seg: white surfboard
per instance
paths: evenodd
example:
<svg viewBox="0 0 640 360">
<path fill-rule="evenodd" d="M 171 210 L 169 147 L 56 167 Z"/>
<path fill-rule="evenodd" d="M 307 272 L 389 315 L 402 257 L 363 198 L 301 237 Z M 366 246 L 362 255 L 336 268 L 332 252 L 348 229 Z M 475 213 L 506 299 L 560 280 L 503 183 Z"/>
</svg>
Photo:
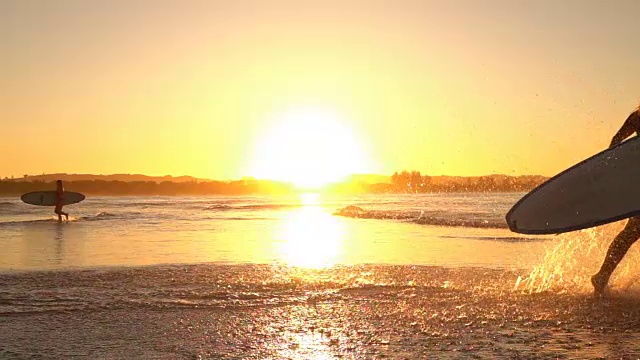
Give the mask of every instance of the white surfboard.
<svg viewBox="0 0 640 360">
<path fill-rule="evenodd" d="M 56 191 L 37 191 L 24 194 L 21 196 L 21 200 L 26 203 L 34 205 L 45 206 L 56 206 Z M 85 195 L 75 192 L 64 191 L 63 196 L 63 205 L 68 205 L 80 202 L 85 199 Z"/>
<path fill-rule="evenodd" d="M 603 151 L 567 169 L 537 187 L 517 202 L 506 215 L 507 224 L 512 231 L 525 234 L 550 234 L 567 232 L 605 224 L 640 214 L 640 137 L 635 137 L 615 147 Z"/>
</svg>

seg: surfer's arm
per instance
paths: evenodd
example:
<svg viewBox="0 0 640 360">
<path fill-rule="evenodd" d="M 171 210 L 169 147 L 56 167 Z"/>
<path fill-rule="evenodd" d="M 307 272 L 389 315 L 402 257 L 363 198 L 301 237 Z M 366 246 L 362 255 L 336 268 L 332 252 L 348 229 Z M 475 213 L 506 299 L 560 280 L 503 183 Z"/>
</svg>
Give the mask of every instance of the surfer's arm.
<svg viewBox="0 0 640 360">
<path fill-rule="evenodd" d="M 611 147 L 615 146 L 619 144 L 625 139 L 630 136 L 637 131 L 640 126 L 640 119 L 637 111 L 635 111 L 627 118 L 622 126 L 614 136 L 612 139 L 610 146 Z"/>
</svg>

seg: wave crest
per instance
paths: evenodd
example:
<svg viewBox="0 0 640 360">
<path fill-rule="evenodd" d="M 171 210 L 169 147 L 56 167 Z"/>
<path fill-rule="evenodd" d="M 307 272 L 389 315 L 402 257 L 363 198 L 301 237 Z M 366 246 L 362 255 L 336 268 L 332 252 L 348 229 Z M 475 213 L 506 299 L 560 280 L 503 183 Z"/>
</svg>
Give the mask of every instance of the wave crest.
<svg viewBox="0 0 640 360">
<path fill-rule="evenodd" d="M 474 218 L 456 217 L 433 216 L 427 215 L 422 211 L 394 211 L 366 210 L 358 206 L 351 205 L 334 212 L 334 215 L 356 218 L 367 219 L 390 220 L 408 220 L 416 224 L 423 225 L 459 227 L 486 228 L 505 229 L 509 227 L 503 219 Z"/>
</svg>

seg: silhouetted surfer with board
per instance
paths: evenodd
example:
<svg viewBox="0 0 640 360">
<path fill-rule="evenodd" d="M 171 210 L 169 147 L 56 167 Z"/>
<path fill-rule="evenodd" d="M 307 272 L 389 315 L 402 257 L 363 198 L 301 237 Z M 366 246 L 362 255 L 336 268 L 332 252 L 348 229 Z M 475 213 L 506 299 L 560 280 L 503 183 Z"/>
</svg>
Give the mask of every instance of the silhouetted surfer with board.
<svg viewBox="0 0 640 360">
<path fill-rule="evenodd" d="M 591 280 L 595 294 L 602 295 L 608 283 L 610 276 L 621 261 L 632 244 L 636 242 L 640 237 L 640 216 L 630 217 L 624 228 L 614 239 L 610 245 L 602 265 L 598 273 L 592 276 Z M 611 142 L 610 147 L 616 146 L 635 132 L 640 136 L 640 107 L 630 114 L 622 126 L 614 136 Z"/>
<path fill-rule="evenodd" d="M 58 221 L 62 223 L 62 217 L 63 215 L 68 222 L 68 213 L 62 211 L 62 207 L 64 206 L 64 190 L 62 182 L 62 180 L 57 180 L 56 183 L 56 203 L 54 212 L 58 215 Z"/>
<path fill-rule="evenodd" d="M 54 213 L 58 215 L 58 219 L 61 223 L 63 215 L 67 221 L 70 215 L 62 210 L 63 206 L 78 203 L 85 199 L 85 195 L 77 192 L 73 192 L 65 191 L 61 180 L 56 180 L 56 189 L 48 191 L 35 191 L 23 194 L 20 198 L 24 202 L 28 204 L 42 206 L 55 206 Z"/>
</svg>

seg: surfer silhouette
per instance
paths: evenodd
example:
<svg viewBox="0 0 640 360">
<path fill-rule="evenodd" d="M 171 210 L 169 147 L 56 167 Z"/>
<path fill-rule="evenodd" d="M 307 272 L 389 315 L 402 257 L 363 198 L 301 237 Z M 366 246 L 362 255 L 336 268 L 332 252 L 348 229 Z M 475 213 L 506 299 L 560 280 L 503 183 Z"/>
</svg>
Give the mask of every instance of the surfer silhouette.
<svg viewBox="0 0 640 360">
<path fill-rule="evenodd" d="M 632 244 L 636 242 L 640 237 L 640 216 L 630 217 L 624 228 L 614 239 L 610 245 L 599 272 L 592 276 L 591 281 L 596 295 L 602 295 L 608 283 L 610 276 L 621 261 Z M 630 114 L 621 127 L 613 137 L 611 142 L 610 147 L 616 146 L 634 133 L 640 134 L 640 107 Z"/>
<path fill-rule="evenodd" d="M 61 180 L 57 180 L 56 183 L 56 203 L 54 212 L 58 215 L 58 221 L 61 222 L 62 220 L 62 216 L 64 216 L 66 221 L 67 219 L 68 221 L 68 213 L 62 211 L 62 207 L 64 206 L 63 201 L 64 203 L 64 190 L 63 185 Z"/>
</svg>

